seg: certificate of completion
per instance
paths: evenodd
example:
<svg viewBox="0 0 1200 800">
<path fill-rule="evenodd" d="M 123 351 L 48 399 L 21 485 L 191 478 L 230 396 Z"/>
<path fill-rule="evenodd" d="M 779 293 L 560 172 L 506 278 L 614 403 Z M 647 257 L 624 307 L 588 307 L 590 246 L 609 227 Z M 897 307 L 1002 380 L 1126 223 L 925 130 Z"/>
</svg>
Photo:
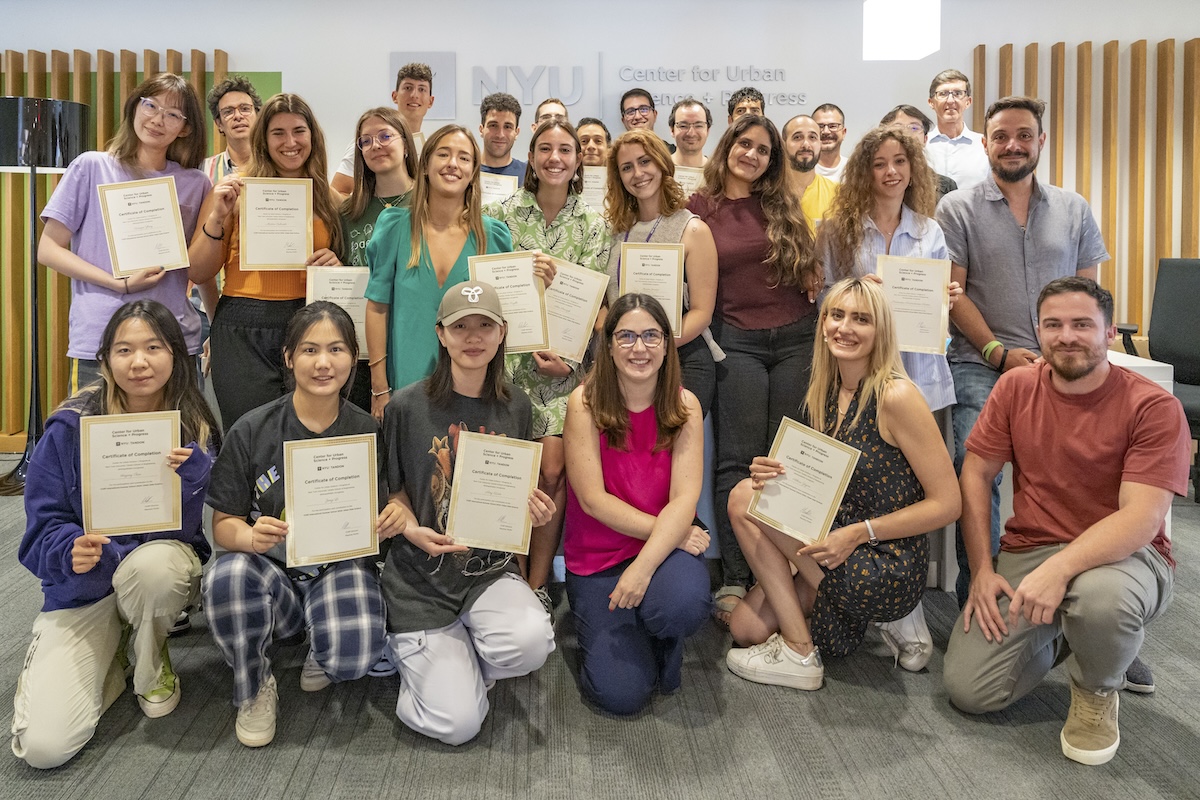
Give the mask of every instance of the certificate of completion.
<svg viewBox="0 0 1200 800">
<path fill-rule="evenodd" d="M 669 244 L 624 242 L 621 246 L 619 285 L 619 294 L 642 293 L 651 295 L 661 303 L 672 325 L 672 333 L 677 339 L 682 333 L 684 273 L 684 245 L 680 243 Z"/>
<path fill-rule="evenodd" d="M 544 290 L 546 318 L 549 339 L 549 349 L 560 357 L 577 362 L 583 361 L 609 281 L 607 273 L 593 271 L 555 258 L 556 276 L 551 285 Z"/>
<path fill-rule="evenodd" d="M 167 463 L 170 451 L 180 446 L 180 412 L 170 411 L 93 416 L 81 416 L 80 422 L 83 523 L 85 532 L 108 536 L 179 530 L 182 525 L 181 487 L 179 478 Z"/>
<path fill-rule="evenodd" d="M 174 176 L 158 178 L 101 185 L 97 186 L 105 231 L 114 277 L 127 277 L 139 271 L 159 267 L 168 270 L 186 268 L 190 265 Z"/>
<path fill-rule="evenodd" d="M 471 280 L 489 283 L 496 289 L 508 328 L 505 348 L 507 353 L 522 353 L 548 350 L 549 345 L 544 308 L 544 282 L 534 274 L 534 255 L 530 252 L 516 252 L 469 257 L 469 271 Z"/>
<path fill-rule="evenodd" d="M 749 507 L 749 515 L 806 544 L 822 541 L 829 532 L 859 457 L 860 451 L 786 417 L 778 430 L 768 456 L 785 466 L 785 473 L 765 482 L 764 488 L 755 492 Z"/>
<path fill-rule="evenodd" d="M 607 167 L 601 166 L 583 166 L 583 188 L 580 197 L 597 212 L 604 213 L 604 200 L 607 189 Z"/>
<path fill-rule="evenodd" d="M 703 168 L 683 166 L 675 166 L 675 179 L 680 185 L 683 190 L 684 198 L 688 198 L 697 191 L 704 184 L 704 173 Z"/>
<path fill-rule="evenodd" d="M 486 205 L 503 201 L 516 192 L 518 187 L 517 176 L 493 174 L 481 171 L 480 175 L 481 189 L 481 204 Z"/>
<path fill-rule="evenodd" d="M 358 341 L 359 359 L 370 359 L 366 344 L 365 328 L 366 306 L 365 291 L 369 277 L 369 267 L 311 267 L 307 270 L 306 281 L 306 303 L 322 300 L 335 303 L 347 311 L 354 323 Z"/>
<path fill-rule="evenodd" d="M 899 350 L 906 352 L 945 355 L 949 320 L 948 288 L 950 281 L 951 261 L 881 255 L 877 259 L 877 272 L 883 282 L 883 290 L 889 301 L 895 320 Z"/>
<path fill-rule="evenodd" d="M 538 483 L 542 445 L 536 442 L 464 431 L 460 433 L 455 465 L 446 532 L 456 543 L 472 547 L 523 554 L 528 554 L 532 523 L 528 508 L 528 499 Z"/>
<path fill-rule="evenodd" d="M 373 433 L 284 442 L 286 514 L 289 531 L 286 538 L 287 566 L 296 567 L 334 562 L 379 554 L 379 547 L 376 525 L 378 508 L 376 437 Z"/>
<path fill-rule="evenodd" d="M 239 246 L 242 270 L 304 270 L 306 262 L 313 252 L 313 189 L 311 179 L 299 179 L 243 178 L 243 186 L 240 196 Z"/>
</svg>

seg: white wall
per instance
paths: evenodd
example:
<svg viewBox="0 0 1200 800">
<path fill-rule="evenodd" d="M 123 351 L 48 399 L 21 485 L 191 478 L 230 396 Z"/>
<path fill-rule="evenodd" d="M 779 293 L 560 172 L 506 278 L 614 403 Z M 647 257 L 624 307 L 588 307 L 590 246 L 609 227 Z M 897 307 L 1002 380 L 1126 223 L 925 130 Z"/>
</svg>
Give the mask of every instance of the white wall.
<svg viewBox="0 0 1200 800">
<path fill-rule="evenodd" d="M 1181 62 L 1184 41 L 1200 34 L 1195 0 L 1051 2 L 1044 0 L 943 0 L 941 50 L 916 62 L 864 62 L 861 57 L 862 3 L 857 0 L 688 0 L 611 0 L 602 3 L 544 2 L 537 0 L 332 3 L 327 0 L 292 0 L 288 3 L 208 0 L 203 16 L 190 25 L 173 11 L 163 13 L 161 25 L 145 18 L 148 3 L 125 0 L 5 0 L 1 47 L 18 50 L 129 49 L 227 50 L 231 71 L 282 71 L 284 90 L 301 94 L 313 105 L 330 142 L 331 160 L 340 156 L 362 109 L 388 103 L 394 77 L 389 54 L 400 51 L 453 51 L 456 55 L 457 121 L 477 127 L 477 106 L 472 106 L 472 67 L 478 66 L 494 77 L 498 65 L 514 66 L 531 75 L 539 65 L 561 69 L 565 93 L 574 66 L 583 68 L 584 94 L 570 109 L 572 118 L 600 115 L 616 132 L 621 130 L 616 102 L 624 89 L 640 84 L 654 92 L 729 91 L 751 81 L 733 80 L 699 83 L 691 81 L 691 67 L 749 66 L 784 71 L 781 83 L 755 82 L 761 90 L 807 95 L 805 106 L 768 105 L 767 114 L 778 123 L 829 100 L 846 110 L 850 142 L 895 104 L 905 101 L 924 108 L 930 78 L 942 68 L 955 67 L 971 74 L 973 46 L 983 43 L 989 47 L 988 82 L 975 93 L 996 97 L 998 46 L 1016 44 L 1014 86 L 1023 86 L 1022 49 L 1031 41 L 1041 42 L 1041 95 L 1049 95 L 1049 46 L 1060 40 L 1068 45 L 1067 85 L 1074 86 L 1073 44 L 1093 40 L 1098 83 L 1101 44 L 1114 38 L 1122 42 L 1122 82 L 1128 81 L 1128 45 L 1140 37 L 1150 40 L 1149 78 L 1154 81 L 1154 44 L 1174 36 Z M 620 81 L 620 68 L 684 68 L 690 77 L 684 81 Z M 533 105 L 549 93 L 547 73 L 535 84 L 515 153 L 526 153 Z M 1067 136 L 1065 185 L 1074 186 L 1073 134 Z M 724 127 L 725 109 L 715 108 L 710 150 Z M 1096 91 L 1093 140 L 1098 148 L 1101 104 Z M 1099 158 L 1096 163 L 1094 204 L 1100 200 Z M 659 131 L 665 133 L 668 107 L 660 108 Z M 437 76 L 434 95 L 444 94 L 445 76 Z M 1127 136 L 1129 123 L 1123 110 L 1120 130 Z M 1150 92 L 1147 115 L 1154 117 L 1154 95 Z M 519 95 L 517 82 L 510 77 L 509 92 Z M 1073 127 L 1074 108 L 1068 107 L 1065 117 Z"/>
</svg>

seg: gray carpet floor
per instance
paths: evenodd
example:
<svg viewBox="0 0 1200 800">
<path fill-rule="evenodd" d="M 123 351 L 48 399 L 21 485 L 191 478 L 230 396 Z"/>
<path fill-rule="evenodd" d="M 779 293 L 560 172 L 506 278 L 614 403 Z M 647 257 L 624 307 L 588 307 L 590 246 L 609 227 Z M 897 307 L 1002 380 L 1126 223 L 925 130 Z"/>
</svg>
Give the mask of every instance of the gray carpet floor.
<svg viewBox="0 0 1200 800">
<path fill-rule="evenodd" d="M 244 749 L 234 738 L 231 678 L 198 613 L 192 632 L 171 641 L 172 656 L 184 696 L 176 712 L 160 720 L 145 719 L 129 691 L 104 715 L 94 738 L 70 764 L 42 773 L 0 752 L 0 798 L 469 798 L 824 798 L 1200 798 L 1200 593 L 1197 582 L 1200 571 L 1200 505 L 1180 499 L 1173 505 L 1178 566 L 1174 604 L 1151 630 L 1142 654 L 1155 669 L 1158 691 L 1153 696 L 1121 695 L 1122 745 L 1115 759 L 1103 767 L 1082 767 L 1062 757 L 1058 737 L 1069 703 L 1068 680 L 1060 667 L 1033 693 L 1003 713 L 971 718 L 950 707 L 941 683 L 944 647 L 957 610 L 950 594 L 931 590 L 924 600 L 937 651 L 927 670 L 913 675 L 897 668 L 873 631 L 864 648 L 849 658 L 827 661 L 825 688 L 811 693 L 753 684 L 731 675 L 723 665 L 729 637 L 712 624 L 688 642 L 683 689 L 632 718 L 612 718 L 582 702 L 576 684 L 576 654 L 569 614 L 559 616 L 558 649 L 535 676 L 500 682 L 491 693 L 492 710 L 481 736 L 459 749 L 413 734 L 393 715 L 398 679 L 365 679 L 308 695 L 298 689 L 303 647 L 280 647 L 274 661 L 280 688 L 279 728 L 274 744 L 259 750 Z M 0 731 L 10 728 L 12 696 L 41 598 L 38 583 L 15 558 L 25 520 L 20 498 L 0 498 Z M 0 468 L 6 473 L 14 461 L 0 457 Z"/>
</svg>

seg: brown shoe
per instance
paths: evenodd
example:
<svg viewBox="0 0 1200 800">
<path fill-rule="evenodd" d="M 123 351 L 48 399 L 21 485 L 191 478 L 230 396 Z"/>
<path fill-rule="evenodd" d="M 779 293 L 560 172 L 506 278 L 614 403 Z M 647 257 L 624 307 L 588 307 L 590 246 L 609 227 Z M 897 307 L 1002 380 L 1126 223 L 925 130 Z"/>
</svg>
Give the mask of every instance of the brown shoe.
<svg viewBox="0 0 1200 800">
<path fill-rule="evenodd" d="M 1072 701 L 1066 722 L 1060 734 L 1063 756 L 1080 763 L 1093 766 L 1101 765 L 1111 760 L 1119 747 L 1120 739 L 1118 723 L 1119 692 L 1114 690 L 1104 694 L 1095 693 L 1080 688 L 1071 680 Z"/>
</svg>

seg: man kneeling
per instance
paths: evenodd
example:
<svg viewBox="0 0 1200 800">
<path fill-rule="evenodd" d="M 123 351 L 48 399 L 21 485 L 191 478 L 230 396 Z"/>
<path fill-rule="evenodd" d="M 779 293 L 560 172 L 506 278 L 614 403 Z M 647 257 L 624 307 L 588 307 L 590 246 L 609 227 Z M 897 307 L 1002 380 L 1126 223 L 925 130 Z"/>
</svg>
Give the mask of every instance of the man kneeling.
<svg viewBox="0 0 1200 800">
<path fill-rule="evenodd" d="M 1152 381 L 1108 362 L 1106 352 L 1115 337 L 1112 295 L 1087 278 L 1069 277 L 1049 282 L 1038 298 L 1038 333 L 1044 361 L 1002 375 L 969 438 L 960 480 L 963 502 L 962 525 L 971 568 L 970 594 L 949 642 L 944 677 L 953 705 L 972 714 L 1001 710 L 1030 692 L 1053 666 L 1065 659 L 1071 685 L 1071 708 L 1060 738 L 1064 756 L 1087 765 L 1109 762 L 1119 746 L 1118 697 L 1126 669 L 1143 643 L 1144 627 L 1170 603 L 1174 564 L 1163 524 L 1174 494 L 1186 495 L 1190 439 L 1181 403 Z M 1014 468 L 1013 517 L 1008 523 L 994 564 L 989 543 L 990 482 L 1009 460 Z"/>
</svg>

